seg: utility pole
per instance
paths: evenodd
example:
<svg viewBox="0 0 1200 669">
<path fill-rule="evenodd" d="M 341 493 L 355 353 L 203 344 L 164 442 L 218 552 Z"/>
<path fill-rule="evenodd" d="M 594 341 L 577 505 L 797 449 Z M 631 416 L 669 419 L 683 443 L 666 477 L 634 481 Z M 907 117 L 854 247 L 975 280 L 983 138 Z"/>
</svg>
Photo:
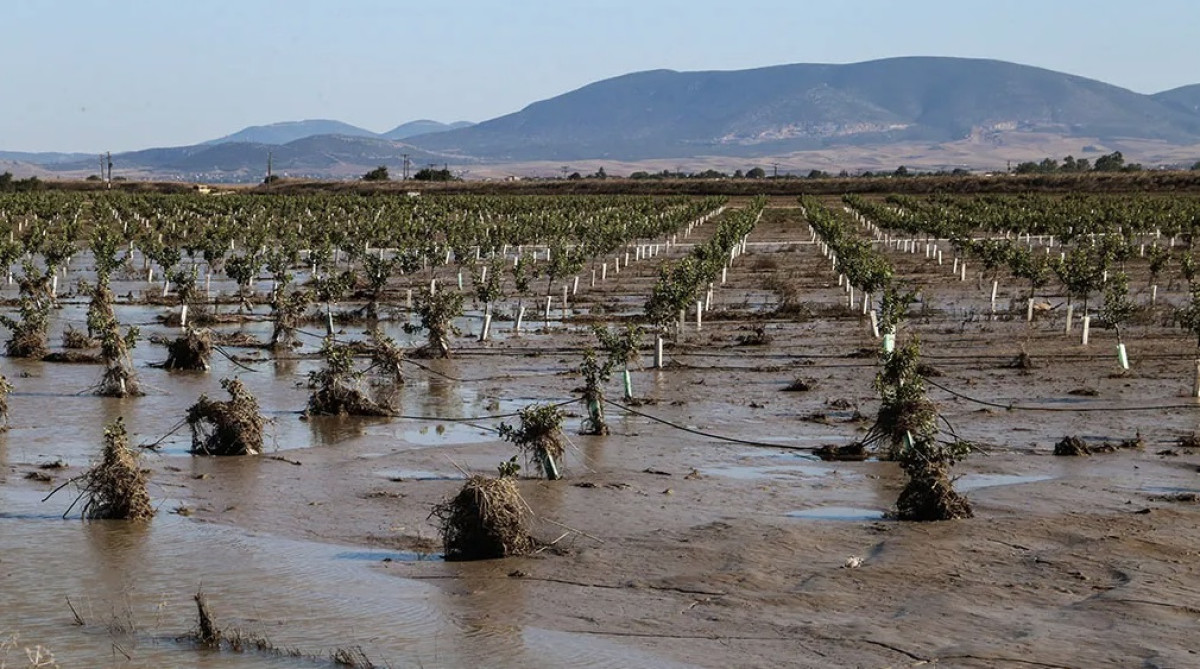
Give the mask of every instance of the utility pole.
<svg viewBox="0 0 1200 669">
<path fill-rule="evenodd" d="M 273 165 L 273 152 L 269 150 L 268 153 L 267 171 L 267 175 L 265 180 L 266 184 L 271 182 Z"/>
<path fill-rule="evenodd" d="M 113 164 L 111 156 L 111 152 L 106 152 L 107 166 L 107 187 L 111 189 L 112 178 L 112 174 Z"/>
<path fill-rule="evenodd" d="M 778 177 L 778 170 L 779 164 L 777 163 L 772 163 L 773 169 L 773 178 L 777 179 Z"/>
<path fill-rule="evenodd" d="M 401 155 L 403 159 L 402 168 L 402 181 L 407 181 L 409 176 L 409 154 L 405 153 Z"/>
<path fill-rule="evenodd" d="M 99 171 L 98 175 L 101 181 L 106 181 L 105 176 L 105 157 L 102 153 L 99 156 Z"/>
</svg>

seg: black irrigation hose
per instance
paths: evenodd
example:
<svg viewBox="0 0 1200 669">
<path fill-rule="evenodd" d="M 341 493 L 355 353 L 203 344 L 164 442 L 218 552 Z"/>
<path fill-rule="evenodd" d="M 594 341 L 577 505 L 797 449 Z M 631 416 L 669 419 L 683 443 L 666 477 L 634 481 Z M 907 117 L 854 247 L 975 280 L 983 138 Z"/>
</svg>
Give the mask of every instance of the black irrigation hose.
<svg viewBox="0 0 1200 669">
<path fill-rule="evenodd" d="M 1014 403 L 1004 404 L 978 399 L 953 390 L 933 381 L 926 377 L 924 381 L 929 384 L 960 399 L 985 406 L 999 408 L 1009 411 L 1076 412 L 1113 411 L 1154 411 L 1176 409 L 1195 409 L 1200 408 L 1200 403 L 1130 407 L 1096 406 L 1074 407 L 1043 407 L 1018 405 Z"/>
<path fill-rule="evenodd" d="M 441 422 L 470 423 L 487 420 L 495 420 L 520 416 L 520 411 L 503 414 L 490 415 L 462 418 L 448 418 L 425 416 L 421 416 L 398 414 L 386 414 L 386 417 L 407 420 L 435 422 Z M 570 399 L 548 405 L 555 408 L 578 403 L 580 399 Z M 494 429 L 483 426 L 474 426 L 483 429 Z"/>
<path fill-rule="evenodd" d="M 701 436 L 727 442 L 759 447 L 764 447 L 802 451 L 813 451 L 816 447 L 804 447 L 742 439 L 709 433 L 682 425 L 639 411 L 604 398 L 605 403 L 618 409 L 682 431 Z"/>
</svg>

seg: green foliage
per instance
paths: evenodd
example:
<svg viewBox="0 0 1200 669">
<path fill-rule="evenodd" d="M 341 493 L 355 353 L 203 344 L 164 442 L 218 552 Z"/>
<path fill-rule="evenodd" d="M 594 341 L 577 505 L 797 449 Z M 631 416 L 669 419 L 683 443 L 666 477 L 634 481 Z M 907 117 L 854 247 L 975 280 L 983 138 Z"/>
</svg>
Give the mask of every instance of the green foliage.
<svg viewBox="0 0 1200 669">
<path fill-rule="evenodd" d="M 387 167 L 382 165 L 370 171 L 369 171 L 363 175 L 362 180 L 370 182 L 381 182 L 390 180 L 390 176 Z"/>
<path fill-rule="evenodd" d="M 1198 353 L 1200 353 L 1200 285 L 1192 285 L 1190 288 L 1190 298 L 1189 303 L 1178 311 L 1177 316 L 1178 322 L 1186 329 L 1197 338 L 1197 345 Z"/>
<path fill-rule="evenodd" d="M 864 444 L 883 439 L 889 443 L 891 455 L 913 477 L 930 468 L 944 468 L 954 464 L 970 453 L 970 444 L 957 439 L 948 442 L 939 440 L 938 415 L 936 408 L 927 397 L 924 380 L 920 373 L 920 343 L 914 340 L 895 348 L 893 352 L 883 354 L 883 366 L 875 381 L 875 389 L 880 393 L 881 405 L 877 420 Z"/>
<path fill-rule="evenodd" d="M 423 168 L 415 173 L 412 178 L 417 181 L 446 182 L 456 180 L 450 170 L 446 169 Z"/>
<path fill-rule="evenodd" d="M 879 325 L 882 332 L 889 333 L 894 333 L 896 329 L 906 318 L 910 306 L 916 301 L 918 293 L 914 291 L 906 291 L 896 284 L 888 284 L 881 295 L 879 311 Z"/>
<path fill-rule="evenodd" d="M 517 478 L 522 467 L 518 461 L 518 455 L 514 455 L 509 460 L 501 462 L 498 466 L 498 478 Z"/>
<path fill-rule="evenodd" d="M 1100 311 L 1100 316 L 1106 324 L 1116 330 L 1119 342 L 1121 338 L 1121 327 L 1132 315 L 1136 308 L 1129 296 L 1128 289 L 1129 280 L 1127 275 L 1123 272 L 1116 272 L 1109 276 L 1104 288 L 1104 301 Z"/>
<path fill-rule="evenodd" d="M 1077 246 L 1068 251 L 1063 259 L 1053 261 L 1052 269 L 1071 297 L 1082 301 L 1086 309 L 1091 294 L 1102 288 L 1104 272 L 1107 266 L 1107 258 L 1093 249 Z"/>
<path fill-rule="evenodd" d="M 1148 253 L 1148 267 L 1150 274 L 1152 283 L 1157 281 L 1162 272 L 1169 266 L 1171 258 L 1169 251 L 1163 247 L 1155 245 L 1151 247 Z"/>
<path fill-rule="evenodd" d="M 520 451 L 532 456 L 541 472 L 546 475 L 552 474 L 546 458 L 558 461 L 565 452 L 565 437 L 562 431 L 562 426 L 565 415 L 557 406 L 533 404 L 519 410 L 520 425 L 515 427 L 506 423 L 501 423 L 499 430 L 501 438 L 517 446 Z"/>
<path fill-rule="evenodd" d="M 413 354 L 418 356 L 442 358 L 450 357 L 449 336 L 458 332 L 453 325 L 453 319 L 461 315 L 464 301 L 462 293 L 445 288 L 432 292 L 426 287 L 417 294 L 414 306 L 421 322 L 419 328 L 406 324 L 405 331 L 412 332 L 421 329 L 426 330 L 428 343 Z"/>
</svg>

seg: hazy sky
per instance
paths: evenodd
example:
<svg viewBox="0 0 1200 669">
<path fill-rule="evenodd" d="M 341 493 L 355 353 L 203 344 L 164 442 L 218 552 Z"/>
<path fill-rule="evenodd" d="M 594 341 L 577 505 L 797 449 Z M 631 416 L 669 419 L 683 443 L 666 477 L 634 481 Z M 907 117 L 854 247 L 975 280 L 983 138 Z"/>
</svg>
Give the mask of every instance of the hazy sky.
<svg viewBox="0 0 1200 669">
<path fill-rule="evenodd" d="M 380 132 L 415 118 L 482 121 L 607 77 L 648 69 L 736 69 L 799 62 L 845 63 L 902 55 L 935 55 L 997 58 L 1078 74 L 1147 93 L 1200 82 L 1196 42 L 1200 24 L 1200 2 L 1193 0 L 760 0 L 747 2 L 698 0 L 425 0 L 421 2 L 369 0 L 5 0 L 0 8 L 0 150 L 99 152 L 196 143 L 260 123 L 330 117 Z"/>
</svg>

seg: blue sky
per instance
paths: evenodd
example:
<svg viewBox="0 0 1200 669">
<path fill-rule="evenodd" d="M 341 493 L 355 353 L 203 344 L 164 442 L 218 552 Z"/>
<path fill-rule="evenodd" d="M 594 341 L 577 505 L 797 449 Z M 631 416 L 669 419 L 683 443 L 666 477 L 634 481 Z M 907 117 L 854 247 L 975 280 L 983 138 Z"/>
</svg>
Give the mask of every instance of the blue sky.
<svg viewBox="0 0 1200 669">
<path fill-rule="evenodd" d="M 998 58 L 1095 78 L 1145 93 L 1200 82 L 1195 42 L 1200 21 L 1200 3 L 1193 0 L 953 0 L 761 0 L 757 2 L 652 0 L 462 1 L 304 0 L 157 0 L 6 0 L 0 10 L 0 150 L 93 152 L 188 144 L 227 134 L 248 125 L 311 118 L 333 118 L 381 132 L 411 119 L 483 121 L 606 77 L 647 69 L 736 69 L 799 62 L 853 62 L 906 54 Z"/>
</svg>

